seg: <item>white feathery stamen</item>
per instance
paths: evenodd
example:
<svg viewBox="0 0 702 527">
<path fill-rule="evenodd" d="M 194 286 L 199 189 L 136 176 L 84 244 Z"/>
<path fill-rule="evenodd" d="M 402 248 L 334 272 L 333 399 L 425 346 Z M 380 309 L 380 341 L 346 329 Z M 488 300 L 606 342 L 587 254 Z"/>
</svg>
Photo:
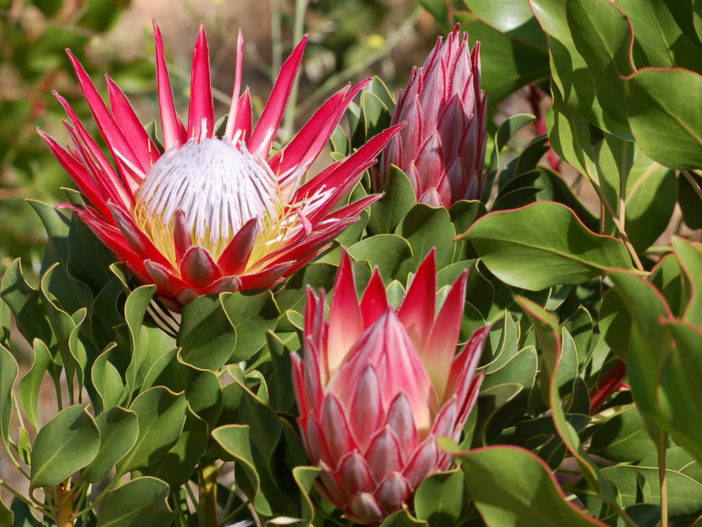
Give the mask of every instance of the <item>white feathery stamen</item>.
<svg viewBox="0 0 702 527">
<path fill-rule="evenodd" d="M 147 175 L 137 197 L 137 206 L 142 205 L 150 218 L 160 218 L 164 225 L 172 224 L 176 211 L 182 209 L 185 213 L 187 225 L 195 241 L 220 248 L 250 219 L 274 214 L 278 199 L 276 178 L 266 162 L 248 151 L 245 144 L 238 142 L 238 133 L 232 143 L 215 138 L 210 139 L 190 140 L 179 148 L 165 153 L 153 166 Z"/>
</svg>

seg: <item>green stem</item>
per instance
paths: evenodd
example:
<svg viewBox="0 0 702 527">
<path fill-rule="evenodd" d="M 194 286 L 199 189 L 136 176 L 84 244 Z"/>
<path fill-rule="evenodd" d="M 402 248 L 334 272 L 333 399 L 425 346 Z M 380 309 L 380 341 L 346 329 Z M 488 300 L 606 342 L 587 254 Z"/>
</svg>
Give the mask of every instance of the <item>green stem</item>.
<svg viewBox="0 0 702 527">
<path fill-rule="evenodd" d="M 198 525 L 202 527 L 218 527 L 217 512 L 217 479 L 220 469 L 214 462 L 212 464 L 206 465 L 200 468 L 199 473 L 199 496 Z"/>
<path fill-rule="evenodd" d="M 294 125 L 296 114 L 297 98 L 299 83 L 299 78 L 296 78 L 293 85 L 285 113 L 281 132 L 283 143 L 291 137 Z M 295 46 L 302 40 L 304 32 L 305 15 L 309 0 L 295 0 L 295 10 L 293 32 L 293 41 Z"/>
<path fill-rule="evenodd" d="M 33 509 L 44 514 L 48 513 L 50 509 L 41 504 L 28 499 L 8 484 L 2 480 L 0 480 L 0 487 L 5 489 L 18 499 L 23 502 L 28 506 Z"/>
<path fill-rule="evenodd" d="M 269 4 L 271 13 L 271 32 L 272 54 L 271 68 L 273 72 L 277 72 L 280 70 L 282 63 L 282 55 L 283 51 L 282 46 L 282 18 L 279 4 L 279 0 L 269 0 Z"/>
<path fill-rule="evenodd" d="M 300 106 L 300 113 L 304 114 L 311 109 L 316 102 L 337 87 L 346 82 L 356 75 L 364 71 L 376 62 L 387 56 L 388 52 L 401 42 L 403 42 L 405 38 L 413 29 L 418 20 L 422 9 L 416 8 L 400 27 L 389 35 L 386 40 L 386 44 L 382 49 L 368 54 L 361 60 L 356 61 L 347 68 L 329 77 L 316 89 L 305 100 Z"/>
<path fill-rule="evenodd" d="M 639 271 L 645 272 L 643 265 L 636 252 L 624 229 L 623 223 L 621 223 L 618 216 L 604 194 L 603 190 L 601 188 L 592 178 L 588 178 L 591 182 L 593 187 L 597 194 L 602 204 L 610 216 L 614 225 L 617 230 L 619 237 L 625 245 L 630 254 L 632 260 Z"/>
<path fill-rule="evenodd" d="M 666 465 L 666 450 L 665 446 L 667 441 L 666 433 L 661 430 L 660 433 L 660 440 L 658 446 L 659 473 L 660 481 L 661 509 L 661 527 L 668 527 L 669 524 L 668 519 L 668 501 L 667 488 Z"/>
</svg>

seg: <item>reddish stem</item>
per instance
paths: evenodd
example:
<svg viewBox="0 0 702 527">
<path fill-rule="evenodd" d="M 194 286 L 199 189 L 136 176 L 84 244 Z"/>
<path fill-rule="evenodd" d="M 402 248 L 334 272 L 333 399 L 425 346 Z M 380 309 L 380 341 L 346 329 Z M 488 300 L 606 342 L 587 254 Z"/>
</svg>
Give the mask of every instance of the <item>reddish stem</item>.
<svg viewBox="0 0 702 527">
<path fill-rule="evenodd" d="M 543 92 L 539 88 L 534 85 L 530 85 L 527 94 L 527 99 L 531 107 L 532 112 L 535 116 L 535 119 L 534 123 L 539 135 L 547 135 L 548 132 L 544 118 L 543 118 L 540 106 L 540 102 L 543 96 Z M 560 160 L 553 149 L 551 147 L 547 153 L 548 160 L 551 167 L 555 172 L 558 172 L 560 168 Z"/>
<path fill-rule="evenodd" d="M 591 405 L 590 411 L 591 415 L 595 414 L 609 397 L 623 387 L 626 374 L 625 364 L 621 360 L 617 360 L 616 364 L 602 377 L 590 393 Z"/>
</svg>

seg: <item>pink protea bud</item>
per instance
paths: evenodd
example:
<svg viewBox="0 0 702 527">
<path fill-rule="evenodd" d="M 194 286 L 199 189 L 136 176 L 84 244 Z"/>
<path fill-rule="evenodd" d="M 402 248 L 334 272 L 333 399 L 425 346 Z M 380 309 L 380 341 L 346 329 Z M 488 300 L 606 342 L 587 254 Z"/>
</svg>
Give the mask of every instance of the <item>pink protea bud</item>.
<svg viewBox="0 0 702 527">
<path fill-rule="evenodd" d="M 418 201 L 432 205 L 449 207 L 460 199 L 479 199 L 484 185 L 483 170 L 486 140 L 486 93 L 481 93 L 479 43 L 470 51 L 466 33 L 461 35 L 458 24 L 444 43 L 441 37 L 421 68 L 413 68 L 406 90 L 400 92 L 392 120 L 393 124 L 407 122 L 405 128 L 390 141 L 384 152 L 381 171 L 376 182 L 378 188 L 383 189 L 390 165 L 396 165 L 406 173 L 415 190 Z"/>
<path fill-rule="evenodd" d="M 308 457 L 322 469 L 318 483 L 319 490 L 352 520 L 362 524 L 375 524 L 408 502 L 423 479 L 432 473 L 450 468 L 453 459 L 438 447 L 436 439 L 443 436 L 458 440 L 477 397 L 483 377 L 474 375 L 489 327 L 478 329 L 462 351 L 456 356 L 465 295 L 467 271 L 457 279 L 436 316 L 436 262 L 433 250 L 420 266 L 399 309 L 395 310 L 388 302 L 380 274 L 375 270 L 360 301 L 357 295 L 351 262 L 345 252 L 336 279 L 328 320 L 325 320 L 325 294 L 318 298 L 308 287 L 304 335 L 304 359 L 292 353 L 294 386 L 300 414 L 298 421 Z"/>
</svg>

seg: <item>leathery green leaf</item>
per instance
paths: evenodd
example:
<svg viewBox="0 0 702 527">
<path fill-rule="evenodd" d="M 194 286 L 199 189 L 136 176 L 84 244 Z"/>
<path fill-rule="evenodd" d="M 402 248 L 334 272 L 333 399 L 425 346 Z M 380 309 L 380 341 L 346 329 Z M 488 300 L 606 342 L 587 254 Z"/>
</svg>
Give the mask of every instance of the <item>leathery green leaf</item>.
<svg viewBox="0 0 702 527">
<path fill-rule="evenodd" d="M 168 527 L 173 520 L 173 514 L 168 508 L 166 500 L 170 488 L 166 483 L 156 478 L 146 476 L 134 479 L 118 489 L 110 491 L 105 497 L 99 510 L 97 527 L 138 527 L 146 525 L 153 527 Z"/>
<path fill-rule="evenodd" d="M 18 364 L 14 357 L 4 346 L 0 345 L 0 438 L 7 448 L 9 437 L 9 431 L 12 414 L 12 389 L 19 370 Z"/>
<path fill-rule="evenodd" d="M 83 477 L 89 482 L 97 482 L 106 478 L 114 465 L 132 448 L 138 437 L 138 420 L 135 412 L 119 407 L 113 407 L 96 418 L 96 423 L 100 431 L 100 440 L 98 453 L 93 461 L 88 465 L 83 473 Z"/>
<path fill-rule="evenodd" d="M 632 131 L 639 145 L 651 158 L 668 167 L 682 170 L 702 168 L 702 75 L 693 71 L 681 69 L 662 69 L 642 68 L 626 79 L 628 95 L 627 100 L 628 116 Z"/>
<path fill-rule="evenodd" d="M 139 395 L 133 402 L 130 408 L 137 415 L 139 432 L 137 441 L 130 451 L 117 465 L 117 474 L 124 474 L 129 471 L 152 465 L 158 461 L 179 438 L 186 418 L 186 402 L 184 394 L 176 394 L 163 387 L 155 387 L 147 390 Z"/>
<path fill-rule="evenodd" d="M 51 357 L 49 349 L 43 341 L 36 339 L 33 342 L 33 349 L 34 357 L 32 366 L 28 374 L 20 381 L 19 392 L 23 408 L 29 420 L 35 429 L 38 429 L 37 410 L 37 405 L 39 397 L 39 392 L 44 375 L 51 362 Z"/>
<path fill-rule="evenodd" d="M 625 246 L 621 241 L 610 237 L 596 234 L 586 228 L 570 209 L 560 204 L 551 202 L 538 202 L 518 209 L 491 213 L 478 220 L 465 235 L 471 242 L 488 269 L 501 280 L 510 285 L 530 290 L 540 290 L 558 284 L 575 284 L 584 282 L 602 273 L 609 268 L 631 268 L 631 262 Z"/>
<path fill-rule="evenodd" d="M 62 482 L 72 474 L 89 464 L 96 456 L 99 448 L 100 436 L 98 426 L 82 405 L 75 405 L 64 409 L 40 430 L 33 446 L 31 458 L 31 484 L 33 488 L 55 486 Z"/>
<path fill-rule="evenodd" d="M 466 452 L 451 452 L 452 442 L 440 438 L 439 443 L 448 451 L 461 458 L 466 476 L 466 481 L 478 510 L 489 527 L 516 527 L 524 525 L 560 527 L 566 525 L 574 527 L 595 526 L 606 526 L 603 522 L 588 516 L 568 501 L 545 462 L 531 452 L 520 447 L 502 446 L 481 448 Z"/>
</svg>

